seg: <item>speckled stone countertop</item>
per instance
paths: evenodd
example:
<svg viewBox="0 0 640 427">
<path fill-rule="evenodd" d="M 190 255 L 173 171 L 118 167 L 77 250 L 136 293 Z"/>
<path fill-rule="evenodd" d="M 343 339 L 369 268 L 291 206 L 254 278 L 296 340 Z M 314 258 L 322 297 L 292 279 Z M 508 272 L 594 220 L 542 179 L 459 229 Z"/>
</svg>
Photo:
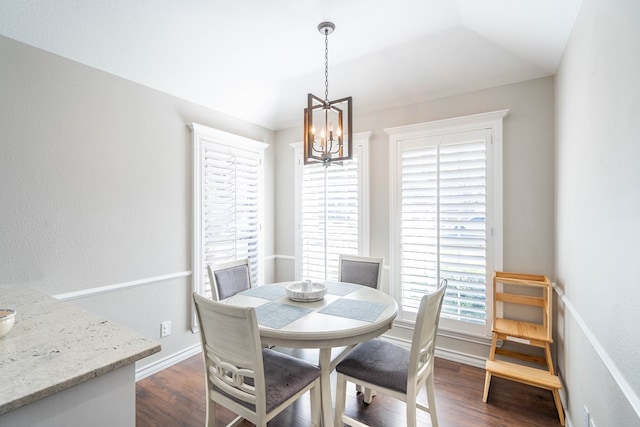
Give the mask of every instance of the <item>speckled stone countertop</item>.
<svg viewBox="0 0 640 427">
<path fill-rule="evenodd" d="M 0 306 L 15 309 L 17 313 L 15 324 L 9 333 L 0 339 L 0 415 L 76 385 L 115 370 L 160 351 L 160 344 L 130 330 L 27 287 L 11 285 L 0 285 Z"/>
</svg>

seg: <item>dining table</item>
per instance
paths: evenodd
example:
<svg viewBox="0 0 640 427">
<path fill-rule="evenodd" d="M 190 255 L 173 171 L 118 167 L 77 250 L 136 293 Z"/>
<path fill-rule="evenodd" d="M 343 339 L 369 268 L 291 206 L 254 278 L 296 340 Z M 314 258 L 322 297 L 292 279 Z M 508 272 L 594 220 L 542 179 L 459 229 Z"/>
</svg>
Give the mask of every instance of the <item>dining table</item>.
<svg viewBox="0 0 640 427">
<path fill-rule="evenodd" d="M 352 283 L 338 282 L 323 282 L 327 292 L 322 298 L 312 301 L 289 298 L 286 288 L 299 282 L 280 282 L 253 287 L 224 300 L 227 304 L 255 307 L 262 345 L 290 348 L 304 348 L 319 349 L 318 365 L 321 371 L 321 396 L 323 425 L 330 427 L 334 425 L 330 375 L 339 361 L 358 343 L 378 337 L 390 329 L 397 314 L 397 303 L 389 294 L 377 289 Z M 333 348 L 340 348 L 340 352 L 332 358 Z"/>
</svg>

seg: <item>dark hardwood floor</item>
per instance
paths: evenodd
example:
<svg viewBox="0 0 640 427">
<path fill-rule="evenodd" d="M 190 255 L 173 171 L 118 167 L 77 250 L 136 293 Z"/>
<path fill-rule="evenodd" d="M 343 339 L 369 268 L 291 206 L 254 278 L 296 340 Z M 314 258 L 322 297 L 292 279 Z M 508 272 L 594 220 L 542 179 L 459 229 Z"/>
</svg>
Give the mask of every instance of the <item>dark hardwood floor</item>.
<svg viewBox="0 0 640 427">
<path fill-rule="evenodd" d="M 485 370 L 441 359 L 436 359 L 435 372 L 436 398 L 439 421 L 442 427 L 501 427 L 514 426 L 543 427 L 560 425 L 553 401 L 551 392 L 498 378 L 493 378 L 488 403 L 482 403 Z M 136 427 L 203 427 L 205 422 L 205 404 L 203 357 L 199 354 L 138 382 L 136 386 Z M 347 394 L 346 412 L 372 426 L 381 427 L 400 427 L 405 425 L 405 404 L 383 395 L 377 395 L 370 406 L 362 402 L 362 394 L 356 395 L 354 387 L 350 384 Z M 304 396 L 301 400 L 270 422 L 269 426 L 295 427 L 309 425 L 310 420 L 308 396 Z M 234 414 L 219 407 L 217 426 L 224 426 L 234 418 Z M 418 426 L 431 426 L 427 413 L 418 410 Z M 240 425 L 249 426 L 253 425 L 245 421 Z M 423 390 L 422 401 L 426 401 Z"/>
</svg>

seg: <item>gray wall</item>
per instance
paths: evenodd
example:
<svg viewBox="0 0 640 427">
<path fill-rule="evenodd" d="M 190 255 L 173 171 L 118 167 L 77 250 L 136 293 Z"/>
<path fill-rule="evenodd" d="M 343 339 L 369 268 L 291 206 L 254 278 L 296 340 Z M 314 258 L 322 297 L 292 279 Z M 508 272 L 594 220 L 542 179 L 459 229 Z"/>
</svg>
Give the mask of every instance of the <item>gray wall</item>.
<svg viewBox="0 0 640 427">
<path fill-rule="evenodd" d="M 554 78 L 549 77 L 475 92 L 414 105 L 381 111 L 374 114 L 357 115 L 357 99 L 355 104 L 354 132 L 371 131 L 370 154 L 371 191 L 370 196 L 370 255 L 385 257 L 387 264 L 389 259 L 389 139 L 383 129 L 398 126 L 506 109 L 510 111 L 504 122 L 503 148 L 504 164 L 504 269 L 510 271 L 528 272 L 547 275 L 552 278 L 554 273 L 554 202 L 553 198 L 554 190 Z M 276 279 L 283 280 L 294 280 L 294 201 L 293 150 L 288 144 L 301 141 L 302 128 L 277 132 L 275 149 L 277 166 L 275 179 L 276 231 Z M 443 337 L 439 342 L 439 346 L 449 351 L 449 357 L 484 367 L 484 362 L 488 353 L 488 340 L 479 338 L 473 342 L 453 340 Z M 409 338 L 410 330 L 393 330 L 398 337 Z M 471 354 L 471 359 L 459 357 L 456 352 Z M 388 289 L 389 284 L 386 276 L 383 288 Z"/>
<path fill-rule="evenodd" d="M 556 156 L 556 248 L 557 282 L 564 295 L 558 306 L 558 350 L 560 370 L 567 386 L 569 411 L 574 425 L 582 426 L 582 408 L 587 405 L 597 426 L 640 426 L 640 334 L 638 330 L 640 299 L 640 95 L 640 3 L 636 0 L 585 0 L 562 60 L 556 80 L 557 141 Z"/>
<path fill-rule="evenodd" d="M 190 254 L 190 159 L 188 123 L 193 121 L 272 144 L 267 153 L 267 194 L 267 239 L 267 280 L 290 280 L 293 276 L 293 151 L 288 144 L 301 141 L 301 128 L 272 132 L 19 43 L 0 36 L 0 282 L 25 284 L 53 295 L 79 291 L 88 294 L 71 302 L 158 339 L 160 321 L 173 320 L 173 335 L 161 340 L 163 352 L 139 363 L 143 366 L 197 345 L 197 337 L 189 332 Z M 508 270 L 542 273 L 557 281 L 559 292 L 556 323 L 559 372 L 567 386 L 564 395 L 571 425 L 582 426 L 582 405 L 587 405 L 598 427 L 640 425 L 640 368 L 637 362 L 640 339 L 636 329 L 640 292 L 640 166 L 640 29 L 640 3 L 635 0 L 585 0 L 556 77 L 535 80 L 365 115 L 355 115 L 355 132 L 372 131 L 371 150 L 371 255 L 388 257 L 388 140 L 384 128 L 509 108 L 504 125 L 504 267 Z M 452 352 L 469 352 L 478 361 L 487 347 L 445 338 L 438 343 Z M 94 296 L 93 289 L 138 281 L 146 284 Z M 176 279 L 152 281 L 165 275 L 178 275 Z"/>
<path fill-rule="evenodd" d="M 190 332 L 191 254 L 191 157 L 189 123 L 196 122 L 271 144 L 274 132 L 238 120 L 0 36 L 0 282 L 24 284 L 53 295 L 81 292 L 85 295 L 71 302 L 161 341 L 162 352 L 139 362 L 139 367 L 163 359 L 199 343 L 199 336 Z M 273 255 L 273 201 L 267 197 L 265 253 Z M 139 281 L 144 285 L 96 295 L 95 289 Z M 172 336 L 159 340 L 160 321 L 172 320 Z M 272 177 L 272 151 L 270 147 L 266 152 L 266 176 Z M 267 267 L 267 279 L 273 279 L 273 261 L 271 257 Z M 273 193 L 273 182 L 270 177 L 266 183 L 268 195 Z M 178 276 L 172 279 L 155 281 L 166 275 Z"/>
</svg>

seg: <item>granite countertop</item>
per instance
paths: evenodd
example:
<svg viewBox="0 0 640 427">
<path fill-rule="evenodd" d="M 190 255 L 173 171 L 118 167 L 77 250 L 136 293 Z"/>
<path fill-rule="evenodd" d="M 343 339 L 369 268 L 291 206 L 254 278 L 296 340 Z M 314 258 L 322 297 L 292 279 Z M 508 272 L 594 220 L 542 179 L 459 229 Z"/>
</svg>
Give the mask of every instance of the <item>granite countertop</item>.
<svg viewBox="0 0 640 427">
<path fill-rule="evenodd" d="M 135 332 L 30 288 L 16 285 L 0 285 L 0 306 L 15 309 L 17 313 L 15 324 L 10 332 L 0 339 L 0 415 L 91 379 L 118 369 L 160 351 L 160 344 Z"/>
</svg>

